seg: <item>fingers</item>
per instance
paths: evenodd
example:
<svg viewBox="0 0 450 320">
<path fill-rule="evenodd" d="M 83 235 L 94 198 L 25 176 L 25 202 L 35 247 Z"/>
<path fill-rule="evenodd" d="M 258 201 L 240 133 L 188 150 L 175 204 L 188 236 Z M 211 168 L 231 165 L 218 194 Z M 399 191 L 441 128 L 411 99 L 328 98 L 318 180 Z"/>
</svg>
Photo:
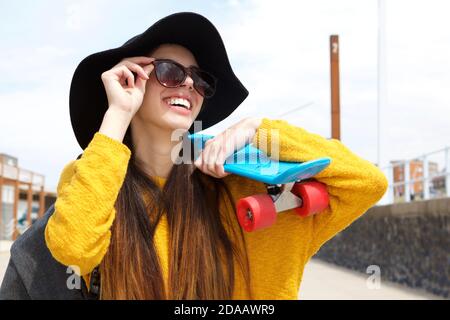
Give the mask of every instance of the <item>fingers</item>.
<svg viewBox="0 0 450 320">
<path fill-rule="evenodd" d="M 138 89 L 145 93 L 146 81 L 149 80 L 149 76 L 153 70 L 155 66 L 151 63 L 156 59 L 148 57 L 133 57 L 124 59 L 119 63 L 124 66 L 125 66 L 130 70 L 136 73 L 137 77 L 135 85 Z M 139 62 L 142 66 L 138 64 Z"/>
<path fill-rule="evenodd" d="M 150 66 L 153 68 L 154 67 L 152 63 L 156 59 L 151 57 L 139 56 L 141 57 L 132 57 L 123 59 L 118 65 L 123 64 L 125 65 L 143 77 L 143 78 L 148 80 L 149 70 L 146 70 L 146 67 Z"/>
<path fill-rule="evenodd" d="M 138 78 L 136 81 L 136 87 L 145 92 L 146 84 L 146 83 L 149 78 L 143 79 L 142 77 L 138 77 Z M 144 70 L 145 74 L 150 75 L 154 68 L 155 67 L 151 64 L 148 65 L 143 67 L 143 72 Z"/>
<path fill-rule="evenodd" d="M 226 156 L 221 139 L 214 139 L 216 138 L 208 140 L 205 144 L 205 147 L 198 158 L 194 163 L 196 167 L 206 174 L 213 176 L 217 178 L 222 178 L 230 174 L 225 171 L 223 166 L 226 158 Z"/>
<path fill-rule="evenodd" d="M 216 176 L 220 174 L 220 169 L 218 168 L 220 165 L 219 160 L 218 162 L 217 156 L 220 146 L 219 146 L 215 143 L 211 143 L 206 151 L 204 155 L 204 169 L 212 175 Z"/>
<path fill-rule="evenodd" d="M 115 66 L 111 69 L 107 71 L 102 74 L 102 80 L 109 82 L 118 81 L 122 87 L 126 87 L 133 88 L 136 86 L 141 90 L 145 90 L 145 83 L 149 78 L 149 74 L 153 71 L 154 67 L 152 63 L 155 59 L 154 58 L 142 56 L 143 57 L 134 57 L 126 58 L 121 61 Z M 137 77 L 135 86 L 135 76 L 133 72 L 135 73 Z"/>
<path fill-rule="evenodd" d="M 123 59 L 121 62 L 128 61 L 129 61 L 136 64 L 149 64 L 155 60 L 155 58 L 151 57 L 142 56 L 139 56 L 135 57 L 131 57 Z"/>
<path fill-rule="evenodd" d="M 104 83 L 107 84 L 114 86 L 117 85 L 114 83 L 119 82 L 121 86 L 125 87 L 126 86 L 134 87 L 134 76 L 132 72 L 125 66 L 121 65 L 123 66 L 114 67 L 114 68 L 107 71 L 102 74 L 101 78 Z"/>
<path fill-rule="evenodd" d="M 152 74 L 151 73 L 154 69 L 154 65 L 152 64 L 147 64 L 149 65 L 145 65 L 143 68 L 144 72 L 148 75 Z"/>
<path fill-rule="evenodd" d="M 135 72 L 139 76 L 146 80 L 150 79 L 149 78 L 148 74 L 145 71 L 141 66 L 135 63 L 128 61 L 123 61 L 123 65 L 124 65 L 130 70 Z"/>
<path fill-rule="evenodd" d="M 128 87 L 133 88 L 134 86 L 134 80 L 135 78 L 132 72 L 125 66 L 122 66 L 118 68 L 119 82 L 124 86 L 128 85 Z M 126 80 L 127 83 L 125 83 L 125 78 Z"/>
</svg>

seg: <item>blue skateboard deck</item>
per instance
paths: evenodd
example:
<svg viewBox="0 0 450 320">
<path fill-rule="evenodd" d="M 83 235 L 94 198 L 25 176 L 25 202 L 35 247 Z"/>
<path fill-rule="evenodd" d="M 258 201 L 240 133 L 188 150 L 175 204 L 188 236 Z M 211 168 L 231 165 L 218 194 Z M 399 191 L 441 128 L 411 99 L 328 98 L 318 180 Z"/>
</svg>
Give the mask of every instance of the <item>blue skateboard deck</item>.
<svg viewBox="0 0 450 320">
<path fill-rule="evenodd" d="M 226 172 L 236 174 L 242 176 L 268 184 L 284 184 L 307 179 L 313 177 L 327 167 L 330 163 L 331 159 L 325 157 L 306 162 L 293 162 L 277 161 L 269 158 L 264 151 L 255 148 L 253 145 L 249 144 L 228 157 L 223 165 Z M 187 137 L 193 141 L 195 150 L 201 151 L 207 141 L 215 136 L 200 134 L 192 134 Z"/>
</svg>

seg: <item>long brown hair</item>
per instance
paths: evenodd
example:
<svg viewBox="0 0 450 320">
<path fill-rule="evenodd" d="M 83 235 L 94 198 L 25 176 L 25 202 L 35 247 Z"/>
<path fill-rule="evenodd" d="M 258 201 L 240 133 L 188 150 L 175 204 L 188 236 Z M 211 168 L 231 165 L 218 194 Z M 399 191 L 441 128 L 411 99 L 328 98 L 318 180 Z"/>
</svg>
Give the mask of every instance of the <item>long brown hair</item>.
<svg viewBox="0 0 450 320">
<path fill-rule="evenodd" d="M 231 193 L 223 181 L 205 174 L 195 168 L 193 164 L 174 164 L 162 190 L 157 185 L 144 171 L 132 153 L 125 179 L 116 202 L 116 217 L 111 230 L 112 234 L 109 249 L 100 266 L 101 286 L 100 299 L 232 299 L 236 271 L 234 265 L 234 261 L 238 265 L 247 286 L 247 293 L 251 298 L 249 265 L 242 231 L 233 213 L 230 217 L 229 213 L 234 211 Z M 168 288 L 165 288 L 162 271 L 153 239 L 156 227 L 165 212 L 169 226 L 169 263 Z M 130 135 L 126 134 L 124 142 L 133 150 Z M 226 203 L 226 208 L 220 210 L 220 202 Z M 150 201 L 145 201 L 144 194 L 148 194 Z"/>
</svg>

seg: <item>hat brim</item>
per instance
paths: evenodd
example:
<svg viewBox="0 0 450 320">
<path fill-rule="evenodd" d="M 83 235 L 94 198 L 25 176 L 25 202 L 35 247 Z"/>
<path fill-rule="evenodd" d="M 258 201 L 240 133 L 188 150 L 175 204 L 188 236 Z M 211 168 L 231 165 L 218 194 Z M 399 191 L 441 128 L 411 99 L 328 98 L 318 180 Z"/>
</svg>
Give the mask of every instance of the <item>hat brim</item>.
<svg viewBox="0 0 450 320">
<path fill-rule="evenodd" d="M 184 46 L 192 52 L 201 68 L 210 72 L 218 78 L 216 93 L 212 98 L 204 100 L 203 107 L 195 121 L 202 120 L 202 129 L 205 129 L 221 121 L 230 115 L 245 99 L 248 95 L 248 91 L 236 76 L 231 67 L 223 41 L 218 31 L 210 21 L 199 14 L 188 12 L 182 12 L 167 16 L 154 24 L 141 34 L 132 38 L 120 47 L 96 53 L 85 58 L 76 68 L 71 84 L 69 100 L 71 123 L 77 140 L 81 148 L 85 149 L 95 134 L 99 129 L 108 106 L 107 96 L 101 78 L 101 74 L 110 69 L 124 58 L 145 55 L 154 48 L 165 43 L 174 43 Z M 188 131 L 193 132 L 193 125 Z"/>
</svg>

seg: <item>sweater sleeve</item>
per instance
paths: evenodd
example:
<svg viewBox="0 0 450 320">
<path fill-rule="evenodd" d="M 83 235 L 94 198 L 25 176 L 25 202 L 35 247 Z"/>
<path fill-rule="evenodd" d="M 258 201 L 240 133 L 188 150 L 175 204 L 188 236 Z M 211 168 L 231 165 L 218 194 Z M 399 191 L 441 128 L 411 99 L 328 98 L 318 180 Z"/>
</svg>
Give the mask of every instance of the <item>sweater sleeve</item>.
<svg viewBox="0 0 450 320">
<path fill-rule="evenodd" d="M 316 134 L 310 133 L 301 128 L 293 126 L 282 120 L 275 120 L 263 119 L 263 120 L 255 135 L 253 142 L 257 147 L 265 151 L 272 158 L 284 161 L 301 162 L 308 161 L 322 157 L 331 157 L 331 163 L 327 168 L 313 178 L 327 185 L 330 201 L 329 207 L 323 211 L 312 216 L 312 240 L 309 250 L 309 256 L 314 255 L 325 242 L 344 229 L 364 213 L 372 206 L 376 204 L 385 193 L 387 188 L 387 179 L 379 168 L 368 161 L 361 158 L 351 151 L 339 141 L 334 139 L 326 139 Z M 278 146 L 276 150 L 272 150 L 272 146 Z"/>
<path fill-rule="evenodd" d="M 76 266 L 82 275 L 87 275 L 100 263 L 106 253 L 109 246 L 111 235 L 110 229 L 115 217 L 115 211 L 114 206 L 120 189 L 124 181 L 131 152 L 124 144 L 107 136 L 97 132 L 80 159 L 71 162 L 63 169 L 57 189 L 57 199 L 55 205 L 55 211 L 49 220 L 45 230 L 45 241 L 54 258 L 61 263 L 68 266 Z"/>
</svg>

